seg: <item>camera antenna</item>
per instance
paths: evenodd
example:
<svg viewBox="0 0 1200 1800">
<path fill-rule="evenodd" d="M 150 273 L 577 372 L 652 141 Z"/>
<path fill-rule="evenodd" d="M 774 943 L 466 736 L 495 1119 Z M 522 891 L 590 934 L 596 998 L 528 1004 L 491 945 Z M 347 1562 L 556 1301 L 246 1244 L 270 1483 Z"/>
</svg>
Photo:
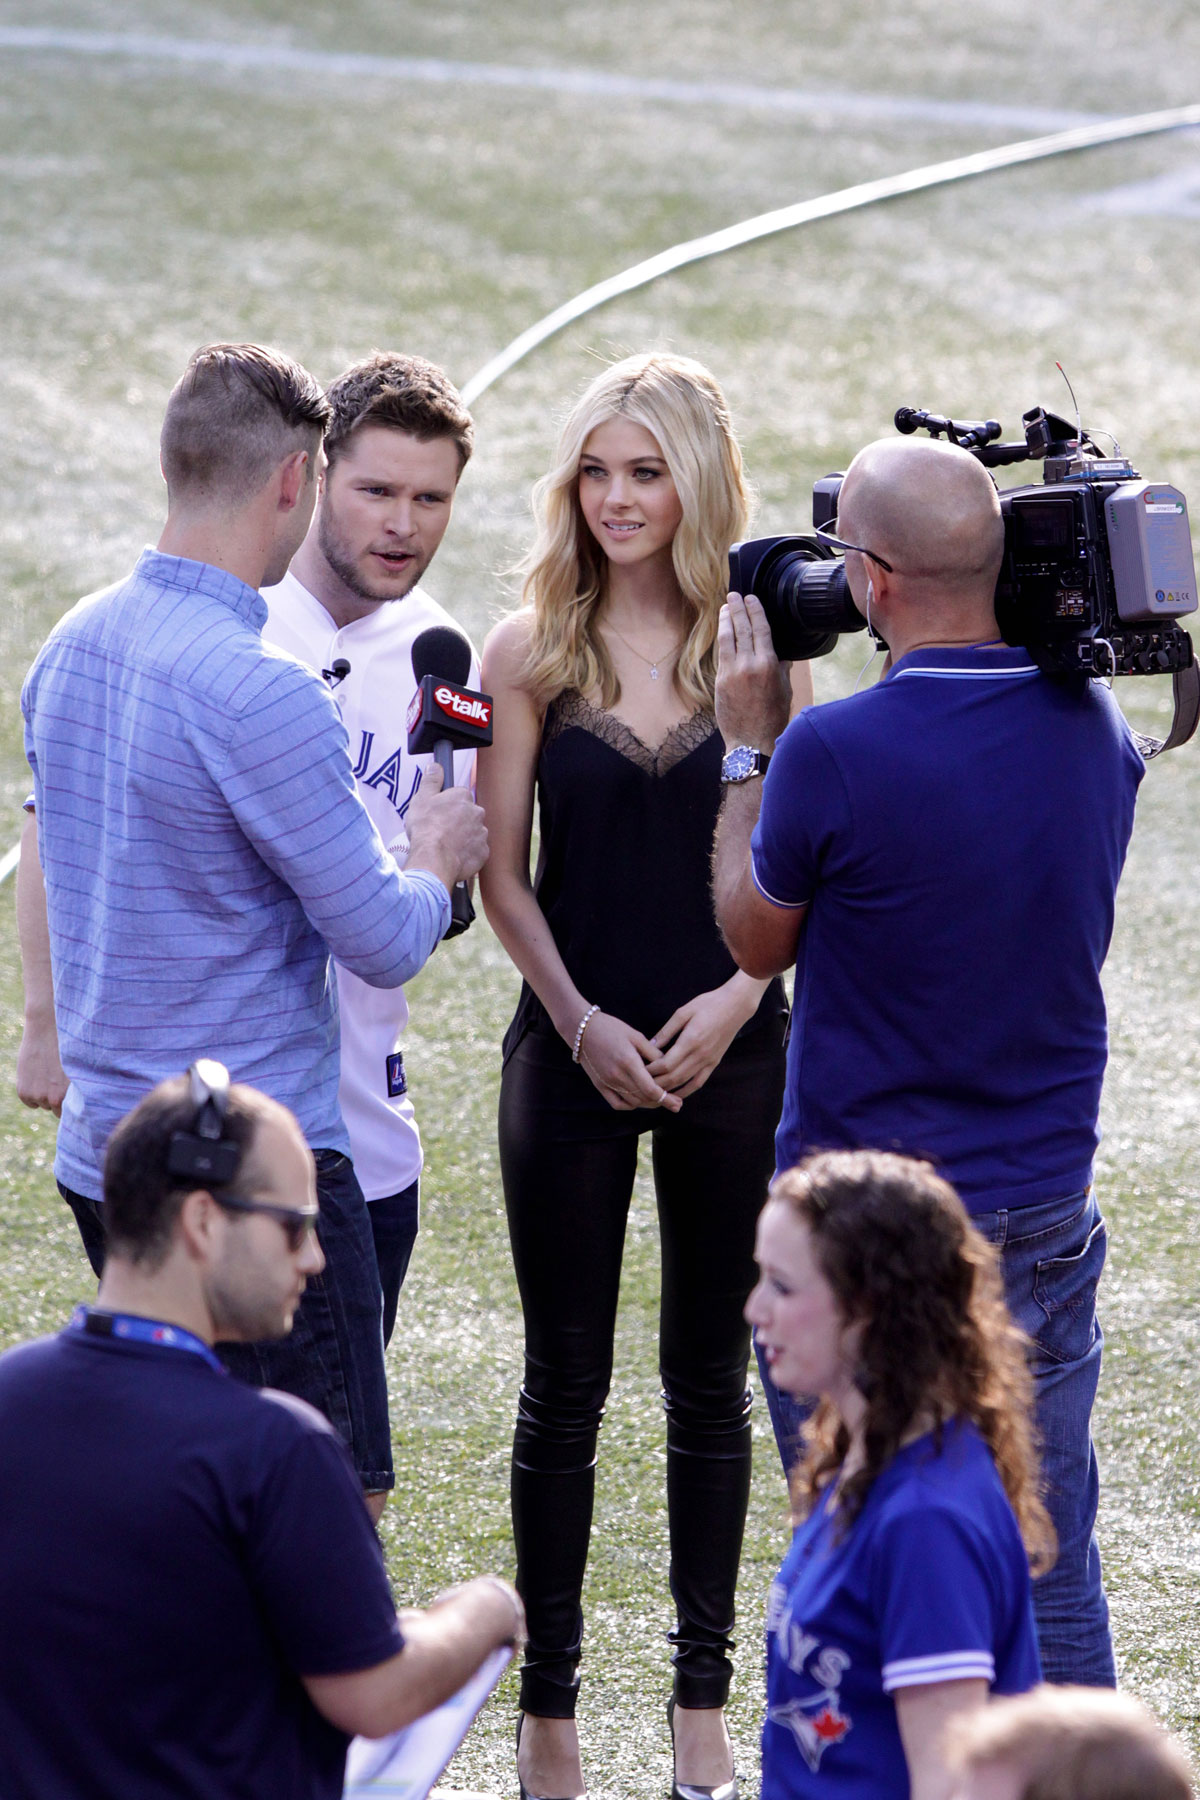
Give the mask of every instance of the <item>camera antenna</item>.
<svg viewBox="0 0 1200 1800">
<path fill-rule="evenodd" d="M 1084 449 L 1080 408 L 1072 385 L 1061 362 L 1057 360 L 1055 365 L 1068 388 L 1075 409 L 1077 432 L 1077 454 L 1082 460 Z"/>
</svg>

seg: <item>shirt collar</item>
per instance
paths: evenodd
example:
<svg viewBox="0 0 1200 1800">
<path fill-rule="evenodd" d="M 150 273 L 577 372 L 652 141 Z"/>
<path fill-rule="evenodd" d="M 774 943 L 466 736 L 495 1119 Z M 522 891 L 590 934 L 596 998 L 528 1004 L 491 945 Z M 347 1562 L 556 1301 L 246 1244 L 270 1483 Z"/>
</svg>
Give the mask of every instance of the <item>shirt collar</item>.
<svg viewBox="0 0 1200 1800">
<path fill-rule="evenodd" d="M 267 617 L 267 606 L 260 593 L 229 572 L 196 560 L 168 555 L 149 547 L 142 551 L 136 566 L 137 576 L 157 585 L 203 595 L 227 605 L 234 614 L 260 633 Z"/>
<path fill-rule="evenodd" d="M 1010 646 L 1001 640 L 961 646 L 941 646 L 916 649 L 898 660 L 888 672 L 887 681 L 904 674 L 919 674 L 923 672 L 970 673 L 1039 673 L 1027 649 L 1021 646 Z"/>
<path fill-rule="evenodd" d="M 415 586 L 398 599 L 382 602 L 362 616 L 339 627 L 323 603 L 289 569 L 276 591 L 289 592 L 313 622 L 344 639 L 348 637 L 365 640 L 378 636 L 391 644 L 403 629 L 430 622 L 422 616 L 429 602 L 429 596 Z"/>
</svg>

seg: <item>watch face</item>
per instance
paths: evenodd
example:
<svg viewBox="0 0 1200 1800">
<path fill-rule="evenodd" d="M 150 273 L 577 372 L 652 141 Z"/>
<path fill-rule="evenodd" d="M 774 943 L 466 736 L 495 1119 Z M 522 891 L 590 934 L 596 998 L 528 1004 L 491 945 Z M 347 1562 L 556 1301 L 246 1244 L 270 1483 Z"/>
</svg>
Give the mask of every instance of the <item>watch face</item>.
<svg viewBox="0 0 1200 1800">
<path fill-rule="evenodd" d="M 758 771 L 758 755 L 746 746 L 740 746 L 725 754 L 722 765 L 722 779 L 727 782 L 743 782 Z"/>
</svg>

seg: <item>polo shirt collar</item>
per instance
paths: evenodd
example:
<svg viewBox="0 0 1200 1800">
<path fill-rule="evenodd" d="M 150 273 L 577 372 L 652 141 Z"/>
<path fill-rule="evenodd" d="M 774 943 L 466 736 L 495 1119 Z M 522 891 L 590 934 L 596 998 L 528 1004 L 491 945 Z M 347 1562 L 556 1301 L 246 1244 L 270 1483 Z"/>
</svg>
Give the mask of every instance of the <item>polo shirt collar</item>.
<svg viewBox="0 0 1200 1800">
<path fill-rule="evenodd" d="M 1021 646 L 1010 646 L 1000 640 L 962 646 L 945 646 L 918 648 L 899 659 L 888 672 L 884 680 L 892 680 L 906 674 L 917 675 L 923 672 L 943 674 L 987 674 L 1039 673 L 1027 649 Z"/>
<path fill-rule="evenodd" d="M 149 547 L 141 553 L 135 571 L 137 577 L 155 585 L 201 594 L 225 604 L 239 618 L 260 633 L 267 617 L 267 606 L 260 593 L 229 572 L 196 560 L 168 555 Z"/>
</svg>

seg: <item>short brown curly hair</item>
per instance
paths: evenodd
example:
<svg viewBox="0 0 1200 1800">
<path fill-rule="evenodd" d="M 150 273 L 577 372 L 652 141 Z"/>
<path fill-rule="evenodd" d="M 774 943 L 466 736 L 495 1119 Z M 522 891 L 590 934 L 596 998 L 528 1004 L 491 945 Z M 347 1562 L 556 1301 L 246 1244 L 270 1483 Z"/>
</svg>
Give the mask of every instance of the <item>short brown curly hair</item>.
<svg viewBox="0 0 1200 1800">
<path fill-rule="evenodd" d="M 860 1513 L 870 1488 L 920 1415 L 932 1416 L 936 1430 L 955 1416 L 972 1421 L 987 1444 L 1013 1509 L 1035 1573 L 1054 1563 L 1054 1531 L 1038 1491 L 1038 1468 L 1031 1423 L 1032 1389 L 1024 1338 L 1005 1307 L 998 1254 L 972 1226 L 958 1195 L 930 1164 L 883 1151 L 835 1151 L 813 1155 L 774 1181 L 769 1199 L 786 1204 L 810 1230 L 815 1258 L 847 1323 L 863 1323 L 858 1383 L 866 1403 L 863 1463 L 840 1485 L 838 1512 L 846 1529 Z M 831 1403 L 821 1402 L 806 1429 L 803 1455 L 791 1479 L 794 1505 L 804 1515 L 839 1469 L 849 1448 L 849 1432 Z"/>
<path fill-rule="evenodd" d="M 443 437 L 451 438 L 458 450 L 460 474 L 470 457 L 474 446 L 474 423 L 456 388 L 442 369 L 422 357 L 376 351 L 348 368 L 330 384 L 326 396 L 332 413 L 323 444 L 331 466 L 359 427 L 378 425 L 404 431 L 424 442 Z"/>
</svg>

